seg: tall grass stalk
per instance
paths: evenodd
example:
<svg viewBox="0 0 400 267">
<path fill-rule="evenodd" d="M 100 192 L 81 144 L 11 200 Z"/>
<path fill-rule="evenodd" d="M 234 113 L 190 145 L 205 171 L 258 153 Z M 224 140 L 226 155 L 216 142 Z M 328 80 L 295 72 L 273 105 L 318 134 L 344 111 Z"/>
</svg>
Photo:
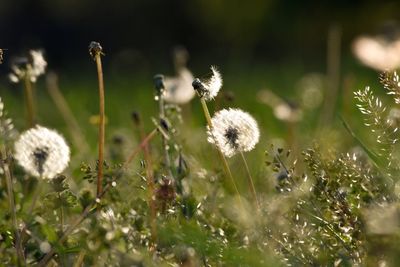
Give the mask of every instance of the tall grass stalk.
<svg viewBox="0 0 400 267">
<path fill-rule="evenodd" d="M 32 84 L 30 78 L 31 67 L 30 64 L 27 64 L 26 74 L 24 76 L 24 89 L 25 99 L 26 109 L 27 115 L 26 113 L 27 119 L 27 128 L 30 128 L 34 126 L 35 120 L 34 100 L 33 97 L 33 89 Z"/>
<path fill-rule="evenodd" d="M 98 164 L 97 187 L 97 196 L 101 195 L 103 188 L 102 189 L 103 177 L 104 152 L 105 136 L 105 116 L 104 85 L 102 65 L 101 56 L 105 54 L 102 52 L 102 48 L 100 44 L 96 42 L 91 42 L 89 47 L 89 51 L 96 63 L 98 79 L 99 99 L 99 125 L 98 148 Z"/>
</svg>

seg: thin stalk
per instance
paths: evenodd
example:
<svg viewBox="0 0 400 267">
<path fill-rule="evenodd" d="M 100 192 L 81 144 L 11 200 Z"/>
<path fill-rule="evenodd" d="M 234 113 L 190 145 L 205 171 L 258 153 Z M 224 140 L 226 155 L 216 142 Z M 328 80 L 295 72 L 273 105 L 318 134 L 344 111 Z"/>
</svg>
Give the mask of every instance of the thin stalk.
<svg viewBox="0 0 400 267">
<path fill-rule="evenodd" d="M 148 190 L 148 203 L 150 210 L 150 217 L 151 235 L 154 243 L 157 241 L 157 237 L 156 216 L 156 207 L 154 201 L 154 193 L 155 189 L 153 173 L 152 166 L 152 159 L 150 149 L 148 145 L 148 142 L 146 142 L 143 148 L 144 156 L 146 163 L 146 173 L 147 179 L 146 179 Z M 146 135 L 143 124 L 139 118 L 136 123 L 139 129 L 141 140 L 145 140 L 146 139 Z"/>
<path fill-rule="evenodd" d="M 228 164 L 226 159 L 222 152 L 221 151 L 218 146 L 216 146 L 218 153 L 219 156 L 223 164 L 223 166 L 225 173 L 230 179 L 233 185 L 238 197 L 241 204 L 244 209 L 244 207 L 243 202 L 239 191 Z M 210 129 L 214 126 L 212 126 L 211 116 L 208 109 L 205 99 L 202 97 L 200 97 L 200 99 L 205 117 L 208 125 Z"/>
<path fill-rule="evenodd" d="M 107 184 L 102 191 L 97 197 L 97 199 L 87 206 L 75 221 L 67 227 L 58 241 L 58 246 L 64 243 L 68 237 L 82 221 L 88 217 L 96 208 L 98 201 L 101 200 L 108 191 L 112 186 L 112 182 L 116 180 L 114 179 Z M 157 129 L 154 129 L 142 142 L 131 154 L 121 167 L 118 172 L 119 173 L 126 168 L 138 153 L 142 149 L 143 149 L 148 142 L 154 137 L 157 132 Z M 51 260 L 55 253 L 54 246 L 52 246 L 51 250 L 46 254 L 38 264 L 38 267 L 45 266 Z"/>
<path fill-rule="evenodd" d="M 47 88 L 48 92 L 63 118 L 68 128 L 75 145 L 79 150 L 82 154 L 86 154 L 89 150 L 89 147 L 82 132 L 81 128 L 62 93 L 61 92 L 58 85 L 57 76 L 55 73 L 50 73 L 46 76 L 46 80 Z"/>
<path fill-rule="evenodd" d="M 102 190 L 103 176 L 104 151 L 105 135 L 105 115 L 104 86 L 102 66 L 101 57 L 102 54 L 100 52 L 95 54 L 95 60 L 97 68 L 98 79 L 99 95 L 99 128 L 98 151 L 98 166 L 97 189 L 97 196 L 101 195 Z"/>
<path fill-rule="evenodd" d="M 33 91 L 32 84 L 30 78 L 30 76 L 31 68 L 29 64 L 27 66 L 27 72 L 24 76 L 24 84 L 25 100 L 27 116 L 27 127 L 30 128 L 34 126 L 35 114 L 34 108 Z"/>
<path fill-rule="evenodd" d="M 253 179 L 247 163 L 247 161 L 245 157 L 243 152 L 241 150 L 240 153 L 242 160 L 244 164 L 247 175 L 249 187 L 252 194 L 253 199 L 255 202 L 258 210 L 260 211 L 261 209 L 257 196 L 256 190 L 255 188 Z"/>
<path fill-rule="evenodd" d="M 320 126 L 326 126 L 334 117 L 335 110 L 337 103 L 340 86 L 341 48 L 341 30 L 340 26 L 336 25 L 332 25 L 329 30 L 328 34 L 327 43 L 327 73 L 329 85 L 324 102 L 323 111 L 321 114 L 320 122 Z"/>
<path fill-rule="evenodd" d="M 163 150 L 164 160 L 164 164 L 166 169 L 167 169 L 168 174 L 172 179 L 173 177 L 173 175 L 171 169 L 171 162 L 169 154 L 168 143 L 164 135 L 161 135 L 162 141 Z M 163 119 L 165 119 L 165 109 L 163 95 L 164 94 L 160 93 L 158 101 L 159 103 L 159 116 L 160 120 Z"/>
<path fill-rule="evenodd" d="M 15 237 L 15 244 L 14 244 L 16 251 L 17 256 L 18 266 L 22 266 L 25 260 L 25 258 L 23 250 L 21 243 L 21 238 L 20 233 L 18 227 L 14 197 L 13 182 L 12 171 L 11 173 L 9 164 L 8 160 L 9 160 L 8 154 L 6 148 L 4 148 L 4 154 L 3 153 L 3 152 L 0 153 L 1 155 L 2 167 L 3 168 L 6 180 L 7 191 L 7 195 L 9 203 L 10 212 L 11 214 Z M 4 160 L 3 158 L 3 154 L 6 158 Z"/>
</svg>

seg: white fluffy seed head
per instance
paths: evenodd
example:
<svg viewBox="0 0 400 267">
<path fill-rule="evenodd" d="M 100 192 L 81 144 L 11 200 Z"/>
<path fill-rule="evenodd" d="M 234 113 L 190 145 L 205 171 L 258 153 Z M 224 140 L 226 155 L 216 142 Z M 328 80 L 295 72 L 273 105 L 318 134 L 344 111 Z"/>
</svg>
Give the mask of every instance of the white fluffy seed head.
<svg viewBox="0 0 400 267">
<path fill-rule="evenodd" d="M 188 69 L 184 68 L 179 71 L 178 77 L 166 77 L 164 80 L 165 89 L 164 98 L 166 102 L 174 104 L 185 104 L 192 100 L 196 93 L 195 92 L 192 87 L 192 82 L 194 78 L 191 72 Z"/>
<path fill-rule="evenodd" d="M 228 157 L 231 157 L 239 152 L 251 151 L 259 141 L 260 133 L 257 123 L 251 115 L 239 109 L 224 109 L 217 112 L 212 119 L 212 129 L 208 128 L 207 135 L 208 133 L 208 142 L 216 145 L 220 149 L 222 153 Z"/>
<path fill-rule="evenodd" d="M 70 149 L 62 136 L 53 130 L 37 125 L 21 134 L 15 144 L 15 158 L 19 165 L 21 165 L 25 170 L 27 172 L 33 176 L 51 179 L 62 172 L 68 165 L 70 158 Z"/>
<path fill-rule="evenodd" d="M 207 101 L 213 100 L 216 97 L 222 86 L 222 78 L 220 73 L 215 66 L 211 66 L 212 76 L 207 80 L 199 81 L 201 80 L 196 79 L 193 83 L 193 88 L 194 86 L 196 91 L 197 90 L 200 96 L 202 97 Z M 197 83 L 196 88 L 194 84 L 197 82 Z"/>
</svg>

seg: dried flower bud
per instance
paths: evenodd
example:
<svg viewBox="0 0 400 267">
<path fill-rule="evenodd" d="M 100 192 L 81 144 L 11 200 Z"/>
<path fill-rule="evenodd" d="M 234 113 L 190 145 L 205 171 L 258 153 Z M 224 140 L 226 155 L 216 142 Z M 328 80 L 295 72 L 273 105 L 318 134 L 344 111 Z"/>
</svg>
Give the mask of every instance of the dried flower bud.
<svg viewBox="0 0 400 267">
<path fill-rule="evenodd" d="M 89 45 L 89 53 L 91 57 L 95 60 L 95 57 L 98 55 L 104 55 L 102 47 L 99 42 L 92 41 Z"/>
<path fill-rule="evenodd" d="M 168 122 L 164 119 L 160 119 L 160 125 L 164 130 L 168 132 L 169 130 L 169 126 Z"/>
<path fill-rule="evenodd" d="M 153 77 L 155 88 L 157 92 L 157 95 L 162 95 L 164 91 L 165 87 L 164 82 L 164 76 L 162 74 L 158 74 Z"/>
</svg>

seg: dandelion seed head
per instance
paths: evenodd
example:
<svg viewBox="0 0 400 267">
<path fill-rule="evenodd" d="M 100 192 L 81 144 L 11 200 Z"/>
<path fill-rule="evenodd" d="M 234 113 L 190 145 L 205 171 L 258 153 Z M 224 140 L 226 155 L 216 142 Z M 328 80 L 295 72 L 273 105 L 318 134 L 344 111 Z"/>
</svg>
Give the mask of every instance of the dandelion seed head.
<svg viewBox="0 0 400 267">
<path fill-rule="evenodd" d="M 37 126 L 30 129 L 21 134 L 15 144 L 15 158 L 20 165 L 30 174 L 36 177 L 39 177 L 51 179 L 63 171 L 68 165 L 70 158 L 70 150 L 63 137 L 55 131 L 49 129 L 41 126 Z"/>
<path fill-rule="evenodd" d="M 192 84 L 193 87 L 198 93 L 202 98 L 203 96 L 205 100 L 209 101 L 215 98 L 220 90 L 222 86 L 222 77 L 220 73 L 215 66 L 211 66 L 212 75 L 210 79 L 204 81 L 198 80 L 200 79 L 195 79 Z"/>
<path fill-rule="evenodd" d="M 224 109 L 217 112 L 212 119 L 212 129 L 209 128 L 207 133 L 209 142 L 218 146 L 222 153 L 228 157 L 231 157 L 239 152 L 251 151 L 255 146 L 258 143 L 260 135 L 257 123 L 251 115 L 239 109 Z"/>
</svg>

